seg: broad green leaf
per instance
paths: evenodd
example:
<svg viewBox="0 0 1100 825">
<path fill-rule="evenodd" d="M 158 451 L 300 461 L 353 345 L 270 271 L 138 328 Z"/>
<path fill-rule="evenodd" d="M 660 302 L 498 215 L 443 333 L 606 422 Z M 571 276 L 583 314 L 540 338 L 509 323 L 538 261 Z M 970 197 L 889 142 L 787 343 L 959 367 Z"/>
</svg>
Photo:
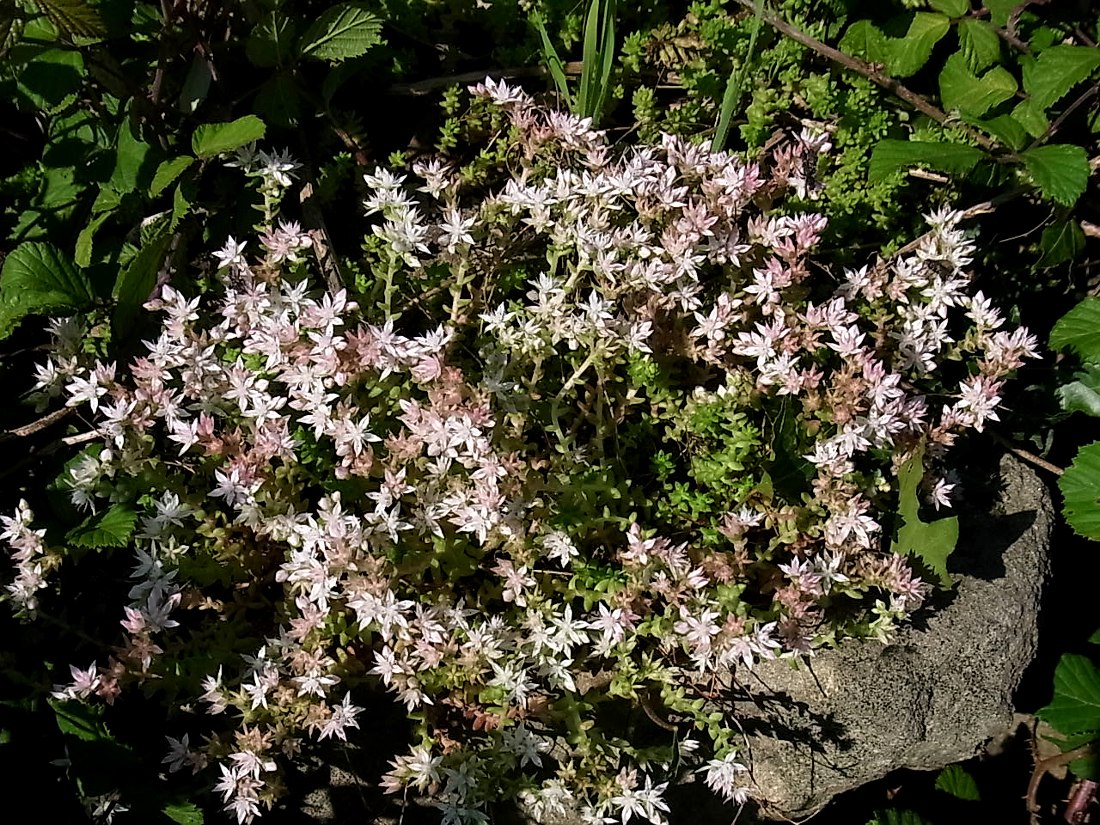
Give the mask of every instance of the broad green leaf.
<svg viewBox="0 0 1100 825">
<path fill-rule="evenodd" d="M 35 0 L 36 4 L 44 15 L 55 25 L 60 32 L 70 38 L 74 36 L 96 38 L 105 36 L 107 32 L 98 11 L 89 4 L 88 0 Z"/>
<path fill-rule="evenodd" d="M 942 586 L 947 587 L 951 586 L 951 578 L 947 568 L 947 559 L 954 550 L 959 536 L 958 517 L 949 517 L 926 523 L 919 518 L 919 502 L 918 489 L 924 473 L 923 464 L 924 448 L 922 444 L 910 460 L 899 471 L 899 496 L 898 513 L 903 520 L 891 550 L 898 554 L 918 557 L 929 570 L 936 574 Z"/>
<path fill-rule="evenodd" d="M 1085 298 L 1055 323 L 1049 338 L 1049 345 L 1052 350 L 1072 349 L 1083 361 L 1100 363 L 1100 298 L 1091 296 Z"/>
<path fill-rule="evenodd" d="M 286 73 L 278 73 L 264 84 L 257 95 L 254 104 L 255 110 L 265 117 L 266 121 L 276 126 L 289 127 L 297 124 L 301 116 L 301 98 L 298 86 L 293 77 Z"/>
<path fill-rule="evenodd" d="M 113 738 L 102 720 L 103 707 L 72 700 L 68 701 L 49 699 L 49 705 L 53 709 L 58 726 L 62 733 L 84 741 L 112 741 Z"/>
<path fill-rule="evenodd" d="M 111 212 L 103 212 L 94 216 L 79 234 L 76 241 L 74 253 L 75 263 L 80 267 L 86 267 L 90 265 L 92 260 L 94 237 L 99 228 L 110 216 Z"/>
<path fill-rule="evenodd" d="M 30 314 L 46 314 L 65 311 L 78 311 L 89 308 L 94 302 L 94 295 L 89 280 L 67 255 L 53 245 L 40 242 L 28 242 L 20 245 L 7 256 L 0 274 L 0 338 L 6 337 L 23 317 Z"/>
<path fill-rule="evenodd" d="M 1036 105 L 1034 101 L 1029 99 L 1018 104 L 1011 113 L 1011 117 L 1023 127 L 1031 137 L 1036 138 L 1043 136 L 1050 125 L 1043 108 Z"/>
<path fill-rule="evenodd" d="M 342 60 L 359 56 L 380 43 L 381 20 L 364 6 L 356 3 L 343 3 L 326 10 L 303 34 L 299 43 L 299 52 L 304 57 L 327 60 Z"/>
<path fill-rule="evenodd" d="M 1064 654 L 1056 667 L 1054 681 L 1054 695 L 1050 704 L 1038 711 L 1036 715 L 1061 733 L 1066 735 L 1100 730 L 1100 670 L 1087 657 L 1074 654 Z"/>
<path fill-rule="evenodd" d="M 1080 411 L 1093 416 L 1100 417 L 1100 365 L 1091 363 L 1086 365 L 1085 369 L 1075 375 L 1075 380 L 1061 387 L 1057 391 L 1062 408 L 1070 412 Z"/>
<path fill-rule="evenodd" d="M 162 811 L 168 818 L 179 825 L 203 825 L 204 821 L 204 816 L 202 811 L 198 806 L 193 803 L 173 803 L 165 806 Z"/>
<path fill-rule="evenodd" d="M 1014 118 L 1009 115 L 1001 115 L 985 120 L 964 115 L 964 119 L 969 123 L 987 132 L 1002 144 L 1014 150 L 1022 149 L 1028 142 L 1028 134 L 1024 127 Z"/>
<path fill-rule="evenodd" d="M 1043 50 L 1036 59 L 1022 61 L 1023 86 L 1035 106 L 1046 109 L 1063 97 L 1078 83 L 1084 80 L 1100 66 L 1100 48 L 1068 45 L 1056 45 Z"/>
<path fill-rule="evenodd" d="M 960 47 L 970 69 L 975 72 L 981 71 L 999 59 L 1001 52 L 1001 42 L 999 37 L 987 22 L 973 18 L 968 18 L 959 22 L 957 32 L 960 43 Z"/>
<path fill-rule="evenodd" d="M 946 109 L 959 111 L 969 116 L 980 117 L 991 108 L 1013 97 L 1017 90 L 1016 81 L 1008 71 L 1000 66 L 992 68 L 979 78 L 971 72 L 962 53 L 957 51 L 947 59 L 939 77 L 939 83 L 942 102 Z"/>
<path fill-rule="evenodd" d="M 171 239 L 171 234 L 164 234 L 146 244 L 122 271 L 116 282 L 113 296 L 117 302 L 112 319 L 112 329 L 116 338 L 122 339 L 148 299 L 156 284 L 157 275 L 161 268 Z"/>
<path fill-rule="evenodd" d="M 867 825 L 931 825 L 928 821 L 915 812 L 910 810 L 887 809 L 889 810 L 877 812 L 872 820 L 867 823 Z"/>
<path fill-rule="evenodd" d="M 888 58 L 887 51 L 888 41 L 886 35 L 869 20 L 861 19 L 849 26 L 839 44 L 840 50 L 875 64 L 885 64 Z"/>
<path fill-rule="evenodd" d="M 148 186 L 153 174 L 155 158 L 150 154 L 152 147 L 137 136 L 132 122 L 128 117 L 119 127 L 115 151 L 115 166 L 108 185 L 123 195 L 133 192 L 145 190 Z"/>
<path fill-rule="evenodd" d="M 58 105 L 79 89 L 85 74 L 85 66 L 83 57 L 80 52 L 69 49 L 48 49 L 42 51 L 22 67 L 18 74 L 18 88 L 24 94 L 38 107 L 49 110 Z"/>
<path fill-rule="evenodd" d="M 1070 206 L 1084 193 L 1090 172 L 1087 154 L 1082 146 L 1067 144 L 1052 144 L 1025 151 L 1020 155 L 1032 179 L 1044 197 L 1066 206 Z"/>
<path fill-rule="evenodd" d="M 173 183 L 177 180 L 180 175 L 196 160 L 190 156 L 181 156 L 164 161 L 158 167 L 148 190 L 150 197 L 157 197 Z"/>
<path fill-rule="evenodd" d="M 192 138 L 192 150 L 196 156 L 202 159 L 208 159 L 236 149 L 258 140 L 264 136 L 266 127 L 260 119 L 252 114 L 230 122 L 203 124 L 196 129 Z"/>
<path fill-rule="evenodd" d="M 911 166 L 925 166 L 945 173 L 962 175 L 970 171 L 984 156 L 980 149 L 962 144 L 939 142 L 907 141 L 886 139 L 879 142 L 874 148 L 868 169 L 868 177 L 873 182 L 884 179 L 898 169 Z"/>
<path fill-rule="evenodd" d="M 982 4 L 990 13 L 990 18 L 993 25 L 999 28 L 1005 27 L 1011 14 L 1020 4 L 1020 0 L 983 0 Z"/>
<path fill-rule="evenodd" d="M 282 67 L 294 57 L 293 45 L 296 29 L 290 16 L 284 14 L 277 10 L 273 10 L 253 29 L 246 43 L 246 55 L 255 66 L 263 68 Z"/>
<path fill-rule="evenodd" d="M 887 69 L 890 74 L 899 77 L 907 77 L 919 71 L 928 60 L 936 43 L 946 35 L 950 28 L 950 21 L 945 15 L 923 12 L 917 12 L 914 17 L 904 38 L 889 38 L 887 45 Z"/>
<path fill-rule="evenodd" d="M 123 547 L 127 545 L 133 532 L 137 517 L 136 512 L 123 505 L 115 504 L 104 513 L 91 516 L 81 524 L 71 530 L 66 536 L 66 542 L 71 545 L 83 548 L 96 549 L 112 547 Z"/>
<path fill-rule="evenodd" d="M 953 18 L 959 18 L 969 13 L 970 9 L 970 4 L 969 0 L 930 0 L 929 4 L 934 10 Z"/>
<path fill-rule="evenodd" d="M 192 60 L 191 65 L 185 78 L 177 104 L 178 110 L 185 115 L 194 113 L 206 98 L 213 78 L 212 64 L 207 57 L 196 54 Z"/>
<path fill-rule="evenodd" d="M 1069 219 L 1065 219 L 1045 228 L 1042 234 L 1039 245 L 1042 255 L 1038 263 L 1039 266 L 1052 266 L 1074 259 L 1084 250 L 1086 239 L 1079 222 Z"/>
<path fill-rule="evenodd" d="M 1098 629 L 1089 637 L 1088 642 L 1092 644 L 1100 645 L 1100 629 Z"/>
<path fill-rule="evenodd" d="M 980 792 L 974 779 L 961 765 L 953 764 L 944 768 L 937 777 L 935 787 L 940 790 L 958 799 L 968 801 L 980 801 Z"/>
<path fill-rule="evenodd" d="M 1073 462 L 1059 478 L 1058 483 L 1063 496 L 1063 514 L 1068 524 L 1080 535 L 1093 539 L 1100 539 L 1100 441 L 1081 447 Z"/>
</svg>

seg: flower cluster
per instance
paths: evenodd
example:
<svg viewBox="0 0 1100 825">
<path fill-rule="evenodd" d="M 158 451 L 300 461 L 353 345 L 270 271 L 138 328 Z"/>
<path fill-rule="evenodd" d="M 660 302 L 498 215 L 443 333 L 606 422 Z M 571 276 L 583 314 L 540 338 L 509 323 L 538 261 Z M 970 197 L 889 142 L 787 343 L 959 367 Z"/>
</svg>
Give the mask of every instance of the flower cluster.
<svg viewBox="0 0 1100 825">
<path fill-rule="evenodd" d="M 40 386 L 90 410 L 103 441 L 73 465 L 67 482 L 78 507 L 138 508 L 129 603 L 118 608 L 124 640 L 112 656 L 57 689 L 66 698 L 111 700 L 128 684 L 170 678 L 195 629 L 217 621 L 256 643 L 246 654 L 208 650 L 218 669 L 186 691 L 212 718 L 202 746 L 171 738 L 170 769 L 218 770 L 221 801 L 243 824 L 274 799 L 280 766 L 308 740 L 345 739 L 364 722 L 355 693 L 377 683 L 416 715 L 419 739 L 381 780 L 387 791 L 421 791 L 454 823 L 481 822 L 503 792 L 542 817 L 572 809 L 586 821 L 664 820 L 663 791 L 681 765 L 699 769 L 710 789 L 738 803 L 751 792 L 732 720 L 716 721 L 695 690 L 701 676 L 734 672 L 775 656 L 796 657 L 848 635 L 887 638 L 930 590 L 910 561 L 885 548 L 897 468 L 925 448 L 938 460 L 960 432 L 995 420 L 1003 381 L 1036 346 L 969 287 L 970 244 L 952 211 L 937 212 L 910 254 L 833 279 L 811 260 L 826 225 L 818 214 L 776 211 L 786 194 L 804 195 L 826 141 L 808 132 L 751 162 L 667 136 L 659 145 L 617 151 L 585 120 L 541 108 L 521 90 L 488 81 L 473 88 L 472 112 L 497 119 L 496 151 L 508 173 L 494 186 L 445 157 L 420 160 L 410 175 L 382 168 L 367 175 L 371 273 L 354 293 L 313 291 L 304 255 L 310 236 L 271 217 L 257 257 L 232 238 L 216 255 L 221 289 L 198 298 L 166 285 L 148 307 L 164 316 L 159 336 L 126 368 L 63 355 L 42 368 Z M 31 611 L 51 555 L 25 506 L 3 525 L 19 571 L 9 591 Z M 592 720 L 634 700 L 703 736 L 644 750 L 630 742 L 653 732 L 603 730 Z M 951 489 L 929 469 L 927 493 L 942 506 Z M 290 160 L 268 159 L 268 168 L 287 174 Z"/>
</svg>

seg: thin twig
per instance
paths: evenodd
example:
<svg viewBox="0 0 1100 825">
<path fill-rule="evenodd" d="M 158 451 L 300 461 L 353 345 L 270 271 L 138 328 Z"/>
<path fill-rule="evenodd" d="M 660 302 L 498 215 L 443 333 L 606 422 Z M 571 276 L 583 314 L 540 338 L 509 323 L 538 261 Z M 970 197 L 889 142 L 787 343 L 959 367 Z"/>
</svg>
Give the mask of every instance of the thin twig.
<svg viewBox="0 0 1100 825">
<path fill-rule="evenodd" d="M 924 114 L 943 125 L 949 125 L 951 118 L 927 99 L 909 89 L 890 76 L 884 74 L 871 64 L 840 51 L 812 37 L 774 14 L 766 12 L 761 16 L 771 26 L 793 40 L 847 68 L 851 69 L 891 92 Z M 995 142 L 964 124 L 956 122 L 950 124 L 964 130 L 983 148 L 991 152 L 1000 148 Z M 753 10 L 752 0 L 735 0 L 739 5 Z"/>
<path fill-rule="evenodd" d="M 1045 775 L 1060 767 L 1065 766 L 1078 759 L 1090 755 L 1095 749 L 1097 743 L 1091 742 L 1085 745 L 1042 759 L 1037 760 L 1027 790 L 1026 801 L 1027 809 L 1031 818 L 1032 825 L 1039 825 L 1039 808 L 1036 797 L 1040 783 Z"/>
<path fill-rule="evenodd" d="M 1028 147 L 1029 150 L 1043 143 L 1056 133 L 1067 118 L 1077 109 L 1100 91 L 1100 83 L 1096 83 L 1084 92 L 1067 107 L 1040 137 L 1036 138 Z"/>
<path fill-rule="evenodd" d="M 102 434 L 94 430 L 83 433 L 62 438 L 61 442 L 68 446 L 72 446 L 88 442 L 94 440 Z"/>
<path fill-rule="evenodd" d="M 12 430 L 0 433 L 0 437 L 27 437 L 40 431 L 63 419 L 75 411 L 75 407 L 65 407 L 54 411 L 31 423 Z"/>
<path fill-rule="evenodd" d="M 1028 451 L 1018 447 L 996 432 L 991 430 L 991 434 L 994 440 L 1006 447 L 1012 453 L 1021 459 L 1039 468 L 1047 471 L 1057 476 L 1063 475 L 1064 469 Z"/>
</svg>

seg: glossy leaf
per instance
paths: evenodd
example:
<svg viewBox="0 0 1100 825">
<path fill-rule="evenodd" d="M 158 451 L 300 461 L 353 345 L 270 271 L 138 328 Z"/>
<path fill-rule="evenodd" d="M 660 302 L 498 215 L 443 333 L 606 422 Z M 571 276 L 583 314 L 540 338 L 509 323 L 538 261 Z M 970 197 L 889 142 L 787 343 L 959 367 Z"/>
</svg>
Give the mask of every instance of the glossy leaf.
<svg viewBox="0 0 1100 825">
<path fill-rule="evenodd" d="M 57 27 L 60 32 L 70 38 L 74 36 L 96 38 L 105 36 L 107 32 L 99 13 L 87 0 L 35 0 L 36 4 L 45 16 Z"/>
<path fill-rule="evenodd" d="M 112 327 L 116 337 L 124 338 L 128 329 L 141 310 L 155 287 L 158 273 L 162 267 L 171 238 L 169 234 L 164 234 L 145 244 L 120 274 L 115 284 L 114 295 L 117 302 L 112 319 Z"/>
<path fill-rule="evenodd" d="M 953 18 L 957 18 L 962 17 L 970 11 L 970 4 L 969 0 L 929 0 L 929 4 L 934 10 Z"/>
</svg>

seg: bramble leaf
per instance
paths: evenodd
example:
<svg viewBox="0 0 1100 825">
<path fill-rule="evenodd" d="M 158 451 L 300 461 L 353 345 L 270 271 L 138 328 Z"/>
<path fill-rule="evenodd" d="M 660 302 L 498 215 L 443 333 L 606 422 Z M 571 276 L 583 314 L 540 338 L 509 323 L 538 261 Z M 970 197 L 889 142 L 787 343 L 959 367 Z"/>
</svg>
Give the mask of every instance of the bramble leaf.
<svg viewBox="0 0 1100 825">
<path fill-rule="evenodd" d="M 1090 170 L 1087 154 L 1082 146 L 1067 144 L 1054 144 L 1039 147 L 1021 153 L 1021 157 L 1032 179 L 1044 197 L 1066 206 L 1072 205 L 1084 192 L 1087 185 Z"/>
<path fill-rule="evenodd" d="M 112 329 L 115 336 L 120 339 L 124 338 L 127 331 L 154 289 L 157 277 L 165 258 L 171 238 L 170 234 L 165 233 L 145 244 L 119 275 L 113 291 L 113 296 L 117 302 L 112 318 Z"/>
<path fill-rule="evenodd" d="M 1037 138 L 1045 134 L 1050 125 L 1043 108 L 1036 105 L 1034 101 L 1029 99 L 1018 104 L 1011 113 L 1011 117 L 1019 123 L 1032 137 Z"/>
<path fill-rule="evenodd" d="M 1012 13 L 1019 4 L 1019 0 L 983 0 L 983 6 L 989 11 L 992 24 L 999 28 L 1006 26 L 1009 18 Z"/>
<path fill-rule="evenodd" d="M 74 736 L 78 739 L 91 742 L 113 740 L 112 736 L 102 720 L 103 707 L 86 704 L 78 701 L 65 701 L 49 698 L 48 703 L 53 710 L 59 728 L 63 734 Z"/>
<path fill-rule="evenodd" d="M 299 43 L 300 54 L 304 57 L 327 60 L 342 60 L 359 56 L 380 43 L 381 20 L 363 6 L 353 3 L 335 5 L 323 13 L 304 33 Z"/>
<path fill-rule="evenodd" d="M 1072 463 L 1059 478 L 1058 484 L 1063 496 L 1063 514 L 1067 522 L 1078 534 L 1091 539 L 1100 539 L 1100 441 L 1081 447 Z"/>
<path fill-rule="evenodd" d="M 164 161 L 158 166 L 148 191 L 149 197 L 157 197 L 166 189 L 196 160 L 192 156 L 181 156 Z"/>
<path fill-rule="evenodd" d="M 977 148 L 961 144 L 942 142 L 909 141 L 886 139 L 875 145 L 868 168 L 868 177 L 871 182 L 882 180 L 898 169 L 910 166 L 924 166 L 951 174 L 966 174 L 983 158 L 983 152 Z"/>
<path fill-rule="evenodd" d="M 872 63 L 883 64 L 887 63 L 887 52 L 888 40 L 885 34 L 880 30 L 869 20 L 863 19 L 855 22 L 849 26 L 839 44 L 840 50 Z"/>
<path fill-rule="evenodd" d="M 1028 133 L 1021 123 L 1010 115 L 1001 115 L 985 120 L 969 117 L 964 112 L 963 117 L 969 123 L 987 132 L 1003 144 L 1014 150 L 1024 149 L 1028 142 Z"/>
<path fill-rule="evenodd" d="M 1043 50 L 1036 59 L 1022 62 L 1023 85 L 1034 106 L 1046 109 L 1067 94 L 1073 86 L 1085 79 L 1100 66 L 1100 48 L 1068 45 L 1056 45 Z"/>
<path fill-rule="evenodd" d="M 961 765 L 953 764 L 945 767 L 938 776 L 935 783 L 935 788 L 944 792 L 958 799 L 968 801 L 980 801 L 980 792 L 974 779 Z"/>
<path fill-rule="evenodd" d="M 255 66 L 263 68 L 281 67 L 293 54 L 292 42 L 296 32 L 293 20 L 279 11 L 272 11 L 269 16 L 255 27 L 247 40 L 245 50 L 248 58 Z"/>
<path fill-rule="evenodd" d="M 62 34 L 70 38 L 76 36 L 94 38 L 106 36 L 106 28 L 97 10 L 85 0 L 35 0 L 36 4 L 44 15 L 53 23 Z"/>
<path fill-rule="evenodd" d="M 66 542 L 73 546 L 92 549 L 126 546 L 133 532 L 137 517 L 133 510 L 123 505 L 116 504 L 102 514 L 89 517 L 81 524 L 71 530 L 66 537 Z"/>
<path fill-rule="evenodd" d="M 963 54 L 957 51 L 947 59 L 939 77 L 939 83 L 942 101 L 945 108 L 957 110 L 971 116 L 980 117 L 993 107 L 1011 98 L 1017 91 L 1016 81 L 1008 71 L 1000 66 L 992 68 L 979 78 L 972 73 Z"/>
<path fill-rule="evenodd" d="M 260 139 L 265 135 L 266 127 L 262 120 L 252 114 L 230 122 L 212 123 L 200 125 L 195 131 L 192 140 L 192 150 L 198 158 L 208 159 L 241 147 Z"/>
<path fill-rule="evenodd" d="M 930 0 L 929 5 L 935 10 L 952 18 L 964 17 L 970 10 L 970 4 L 969 0 Z"/>
<path fill-rule="evenodd" d="M 968 18 L 959 22 L 957 32 L 960 42 L 960 48 L 970 69 L 975 72 L 983 70 L 999 59 L 1001 52 L 1000 38 L 987 22 L 972 18 Z"/>
<path fill-rule="evenodd" d="M 51 244 L 39 242 L 26 242 L 14 250 L 6 257 L 0 277 L 0 339 L 6 337 L 23 317 L 32 314 L 46 314 L 63 311 L 80 311 L 90 307 L 95 299 L 89 279 L 66 254 Z"/>
<path fill-rule="evenodd" d="M 1079 222 L 1067 219 L 1058 222 L 1044 229 L 1040 240 L 1039 247 L 1042 252 L 1042 256 L 1038 263 L 1039 266 L 1051 266 L 1074 259 L 1084 250 L 1086 239 Z"/>
<path fill-rule="evenodd" d="M 950 28 L 950 21 L 945 15 L 923 12 L 917 12 L 914 17 L 905 36 L 900 38 L 890 38 L 887 43 L 887 69 L 890 74 L 899 77 L 906 77 L 914 74 L 922 68 L 928 60 L 936 43 L 946 35 Z"/>
<path fill-rule="evenodd" d="M 1050 704 L 1038 711 L 1036 715 L 1061 733 L 1066 735 L 1090 731 L 1100 731 L 1100 671 L 1088 657 L 1074 654 L 1064 654 L 1056 667 L 1054 681 L 1054 695 Z"/>
<path fill-rule="evenodd" d="M 1100 363 L 1100 298 L 1090 296 L 1085 298 L 1055 323 L 1049 338 L 1049 345 L 1052 350 L 1072 349 L 1082 360 Z"/>
<path fill-rule="evenodd" d="M 1075 374 L 1075 380 L 1057 389 L 1057 393 L 1060 399 L 1062 408 L 1070 412 L 1079 411 L 1093 416 L 1100 417 L 1100 364 L 1087 364 L 1085 370 Z"/>
<path fill-rule="evenodd" d="M 165 806 L 162 811 L 168 818 L 179 825 L 203 825 L 204 821 L 204 816 L 202 811 L 198 806 L 193 803 L 173 803 Z"/>
<path fill-rule="evenodd" d="M 924 522 L 920 519 L 918 489 L 924 473 L 923 463 L 924 449 L 923 444 L 899 472 L 899 494 L 898 513 L 903 521 L 891 550 L 900 555 L 916 556 L 938 577 L 943 587 L 950 587 L 951 579 L 947 567 L 947 559 L 954 550 L 958 540 L 959 530 L 957 517 L 949 517 L 930 522 Z"/>
</svg>

